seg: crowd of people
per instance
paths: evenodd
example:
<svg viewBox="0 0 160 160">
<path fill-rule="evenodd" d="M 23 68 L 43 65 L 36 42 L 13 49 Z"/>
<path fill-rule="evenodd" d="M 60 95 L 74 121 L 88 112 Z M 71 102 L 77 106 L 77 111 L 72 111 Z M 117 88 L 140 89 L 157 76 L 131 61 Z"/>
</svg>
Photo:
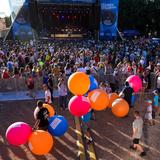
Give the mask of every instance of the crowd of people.
<svg viewBox="0 0 160 160">
<path fill-rule="evenodd" d="M 143 82 L 148 84 L 146 88 L 150 89 L 152 84 L 151 79 L 151 75 L 154 73 L 157 79 L 157 88 L 160 89 L 159 77 L 160 65 L 160 48 L 159 44 L 152 43 L 149 39 L 143 38 L 137 38 L 123 41 L 111 41 L 97 42 L 93 40 L 81 41 L 46 41 L 35 41 L 26 42 L 16 41 L 14 44 L 12 41 L 4 42 L 0 42 L 0 74 L 2 79 L 15 78 L 26 77 L 26 78 L 30 76 L 35 77 L 44 77 L 44 82 L 48 80 L 50 76 L 54 76 L 58 80 L 60 78 L 68 78 L 70 74 L 76 71 L 80 71 L 95 75 L 98 81 L 106 83 L 106 79 L 108 81 L 110 75 L 113 75 L 112 83 L 109 84 L 113 90 L 117 90 L 120 85 L 119 83 L 124 81 L 125 78 L 132 74 L 138 74 L 142 78 Z"/>
<path fill-rule="evenodd" d="M 67 97 L 68 93 L 67 84 L 67 80 L 71 74 L 77 71 L 83 72 L 89 75 L 93 75 L 99 83 L 99 87 L 109 93 L 114 92 L 121 93 L 123 97 L 129 104 L 132 107 L 131 99 L 133 94 L 133 89 L 126 83 L 125 89 L 121 90 L 127 77 L 133 74 L 138 75 L 142 80 L 145 91 L 150 91 L 150 89 L 156 90 L 154 94 L 153 104 L 156 109 L 152 109 L 152 101 L 147 101 L 145 118 L 150 125 L 154 125 L 154 120 L 153 111 L 160 113 L 158 109 L 158 94 L 160 91 L 160 47 L 159 43 L 154 43 L 149 38 L 140 37 L 121 41 L 97 41 L 93 40 L 69 41 L 47 40 L 23 42 L 19 41 L 8 41 L 4 42 L 0 41 L 0 80 L 14 78 L 18 79 L 22 77 L 26 79 L 26 85 L 31 92 L 34 88 L 34 78 L 43 78 L 43 88 L 45 92 L 45 102 L 52 105 L 53 99 L 53 93 L 54 89 L 58 90 L 60 106 L 64 111 L 67 107 Z M 136 119 L 133 124 L 133 144 L 132 149 L 139 149 L 144 156 L 145 154 L 139 143 L 141 136 L 143 122 L 137 110 L 134 115 Z M 134 133 L 136 129 L 134 128 L 140 128 L 139 133 Z M 40 109 L 43 102 L 39 102 L 38 105 Z M 35 128 L 36 128 L 40 122 L 35 123 Z M 34 97 L 30 91 L 30 95 Z"/>
<path fill-rule="evenodd" d="M 0 41 L 0 78 L 2 82 L 4 78 L 5 79 L 9 79 L 14 78 L 19 79 L 23 77 L 26 81 L 26 85 L 29 91 L 29 95 L 35 98 L 36 96 L 32 91 L 34 90 L 35 84 L 34 78 L 39 78 L 40 76 L 43 80 L 42 84 L 46 84 L 51 93 L 52 100 L 53 102 L 53 91 L 57 89 L 59 94 L 61 107 L 64 109 L 66 108 L 67 87 L 66 83 L 69 76 L 76 71 L 80 71 L 85 73 L 89 75 L 93 75 L 99 83 L 99 87 L 106 91 L 108 93 L 118 91 L 116 92 L 120 92 L 122 88 L 127 77 L 133 74 L 141 77 L 145 90 L 148 91 L 152 88 L 157 89 L 160 93 L 160 47 L 159 43 L 154 43 L 151 39 L 140 37 L 121 41 L 106 41 L 84 40 L 74 41 L 46 40 L 34 41 L 32 40 L 28 42 L 16 41 L 15 42 L 11 41 Z"/>
</svg>

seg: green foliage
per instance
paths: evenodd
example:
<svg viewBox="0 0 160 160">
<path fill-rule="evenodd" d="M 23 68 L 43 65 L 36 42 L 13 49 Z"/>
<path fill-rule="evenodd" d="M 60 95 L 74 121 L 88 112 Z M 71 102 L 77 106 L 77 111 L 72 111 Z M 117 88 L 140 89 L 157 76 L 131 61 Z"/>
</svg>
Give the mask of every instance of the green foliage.
<svg viewBox="0 0 160 160">
<path fill-rule="evenodd" d="M 160 29 L 160 0 L 120 0 L 119 5 L 119 27 L 121 30 L 126 29 L 136 29 L 140 31 L 142 32 L 140 33 L 146 33 L 150 31 L 159 31 Z"/>
<path fill-rule="evenodd" d="M 5 17 L 6 26 L 7 28 L 11 26 L 11 17 Z"/>
</svg>

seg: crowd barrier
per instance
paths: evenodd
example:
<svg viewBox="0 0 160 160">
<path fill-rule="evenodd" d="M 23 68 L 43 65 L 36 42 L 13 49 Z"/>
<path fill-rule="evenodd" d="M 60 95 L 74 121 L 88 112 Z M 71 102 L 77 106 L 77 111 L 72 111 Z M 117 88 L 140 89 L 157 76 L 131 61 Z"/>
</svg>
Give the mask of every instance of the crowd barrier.
<svg viewBox="0 0 160 160">
<path fill-rule="evenodd" d="M 23 91 L 27 90 L 26 79 L 22 77 L 23 78 L 16 78 L 4 79 L 0 79 L 0 92 L 4 92 L 15 91 Z M 34 83 L 35 81 L 34 86 L 35 86 L 34 89 L 36 90 L 40 90 L 42 89 L 42 85 L 43 81 L 41 77 L 39 78 L 34 78 Z"/>
<path fill-rule="evenodd" d="M 16 78 L 4 79 L 0 79 L 0 92 L 18 91 L 23 91 L 27 90 L 26 79 L 22 77 L 20 78 Z M 103 81 L 104 82 L 108 82 L 116 85 L 120 88 L 122 88 L 123 85 L 124 87 L 124 83 L 127 77 L 128 77 L 127 75 L 122 73 L 122 74 L 119 75 L 117 80 L 115 82 L 115 76 L 114 78 L 113 74 L 101 75 L 94 75 L 94 76 L 98 81 L 99 83 Z M 38 90 L 42 90 L 43 78 L 41 77 L 36 77 L 38 78 L 34 78 L 34 82 L 35 86 L 34 87 L 35 91 Z M 151 84 L 152 88 L 155 88 L 156 86 L 156 77 L 154 73 L 152 73 L 151 76 Z M 54 88 L 57 88 L 58 82 L 58 78 L 55 77 L 53 78 Z"/>
</svg>

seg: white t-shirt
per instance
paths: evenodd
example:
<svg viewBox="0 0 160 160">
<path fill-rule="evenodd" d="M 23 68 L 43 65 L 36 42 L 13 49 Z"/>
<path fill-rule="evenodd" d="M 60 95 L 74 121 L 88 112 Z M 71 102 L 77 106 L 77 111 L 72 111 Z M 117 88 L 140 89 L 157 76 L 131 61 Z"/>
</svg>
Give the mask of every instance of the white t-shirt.
<svg viewBox="0 0 160 160">
<path fill-rule="evenodd" d="M 67 69 L 63 69 L 65 70 L 65 75 L 70 75 L 71 73 L 71 68 Z"/>
<path fill-rule="evenodd" d="M 67 94 L 67 87 L 63 84 L 62 84 L 59 86 L 58 87 L 59 96 L 66 96 Z"/>
<path fill-rule="evenodd" d="M 132 125 L 134 129 L 135 128 L 137 131 L 133 138 L 135 138 L 140 139 L 143 133 L 143 122 L 142 118 L 137 118 L 139 119 L 135 119 Z"/>
<path fill-rule="evenodd" d="M 160 75 L 157 79 L 157 88 L 160 88 Z"/>
<path fill-rule="evenodd" d="M 49 89 L 45 91 L 45 102 L 51 104 L 52 103 L 51 98 L 51 94 Z M 49 100 L 48 102 L 48 97 L 50 97 Z"/>
<path fill-rule="evenodd" d="M 150 120 L 152 120 L 152 105 L 148 106 L 147 105 L 147 109 L 145 115 L 145 119 Z"/>
<path fill-rule="evenodd" d="M 40 110 L 39 107 L 36 107 L 34 111 L 34 115 L 35 121 L 37 118 L 37 114 Z"/>
<path fill-rule="evenodd" d="M 86 73 L 86 72 L 85 68 L 81 67 L 82 68 L 77 68 L 77 72 L 81 72 Z"/>
</svg>

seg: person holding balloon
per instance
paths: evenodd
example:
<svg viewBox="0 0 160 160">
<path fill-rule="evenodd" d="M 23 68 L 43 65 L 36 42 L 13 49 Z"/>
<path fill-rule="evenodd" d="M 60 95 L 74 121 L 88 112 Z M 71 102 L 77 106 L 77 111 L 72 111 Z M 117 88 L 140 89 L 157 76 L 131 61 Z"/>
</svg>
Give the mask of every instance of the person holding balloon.
<svg viewBox="0 0 160 160">
<path fill-rule="evenodd" d="M 34 130 L 40 129 L 41 130 L 48 130 L 48 126 L 49 124 L 48 120 L 49 116 L 49 112 L 47 108 L 43 107 L 43 102 L 39 100 L 37 103 L 37 107 L 34 113 L 34 114 L 36 121 L 34 126 L 33 129 Z"/>
<path fill-rule="evenodd" d="M 126 80 L 125 85 L 125 86 L 121 93 L 120 92 L 119 96 L 124 98 L 128 103 L 131 109 L 131 105 L 132 95 L 134 91 L 133 92 L 132 86 L 131 88 L 129 84 Z"/>
</svg>

